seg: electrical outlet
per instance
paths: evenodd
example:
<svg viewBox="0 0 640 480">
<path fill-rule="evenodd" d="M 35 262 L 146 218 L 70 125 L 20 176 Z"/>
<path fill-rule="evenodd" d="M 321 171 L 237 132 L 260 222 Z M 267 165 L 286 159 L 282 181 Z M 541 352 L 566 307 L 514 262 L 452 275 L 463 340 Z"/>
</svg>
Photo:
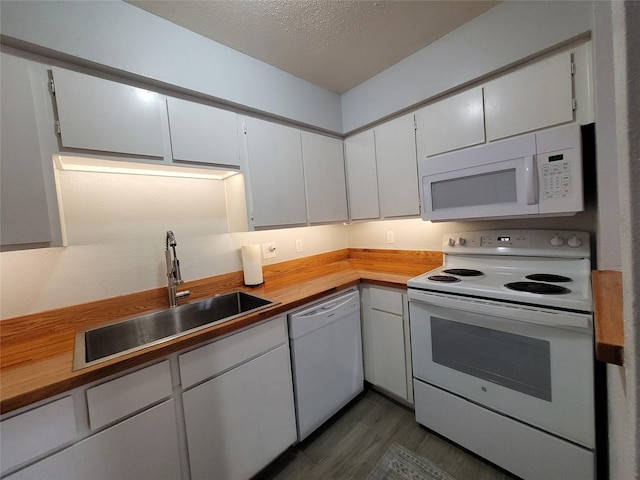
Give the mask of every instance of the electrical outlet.
<svg viewBox="0 0 640 480">
<path fill-rule="evenodd" d="M 394 231 L 390 230 L 386 232 L 387 242 L 388 244 L 392 244 L 395 243 L 394 235 Z"/>
<path fill-rule="evenodd" d="M 262 245 L 263 259 L 273 258 L 276 257 L 276 244 L 273 242 L 269 243 L 263 243 Z"/>
<path fill-rule="evenodd" d="M 302 240 L 300 239 L 296 239 L 295 242 L 295 251 L 298 253 L 302 252 L 303 250 Z"/>
</svg>

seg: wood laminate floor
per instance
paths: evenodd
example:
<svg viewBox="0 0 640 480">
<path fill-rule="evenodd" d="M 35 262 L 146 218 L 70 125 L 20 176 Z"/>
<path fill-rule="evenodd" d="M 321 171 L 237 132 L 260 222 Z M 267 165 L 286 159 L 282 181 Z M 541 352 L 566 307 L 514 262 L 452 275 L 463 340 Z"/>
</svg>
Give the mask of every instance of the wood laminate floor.
<svg viewBox="0 0 640 480">
<path fill-rule="evenodd" d="M 257 476 L 255 480 L 284 480 L 365 479 L 389 445 L 395 442 L 422 457 L 427 459 L 459 480 L 511 480 L 515 478 L 442 438 L 416 423 L 413 411 L 372 390 L 368 390 L 346 407 L 333 419 L 301 443 L 293 447 Z"/>
</svg>

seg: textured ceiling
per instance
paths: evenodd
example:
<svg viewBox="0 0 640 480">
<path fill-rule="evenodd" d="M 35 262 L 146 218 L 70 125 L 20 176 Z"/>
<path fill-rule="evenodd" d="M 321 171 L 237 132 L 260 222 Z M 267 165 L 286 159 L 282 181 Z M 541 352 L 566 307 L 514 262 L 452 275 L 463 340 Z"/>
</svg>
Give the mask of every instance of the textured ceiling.
<svg viewBox="0 0 640 480">
<path fill-rule="evenodd" d="M 127 0 L 127 2 L 181 26 L 336 93 L 343 93 L 448 33 L 499 3 L 495 1 L 461 0 L 436 1 L 368 0 L 213 0 L 203 1 L 181 0 Z"/>
</svg>

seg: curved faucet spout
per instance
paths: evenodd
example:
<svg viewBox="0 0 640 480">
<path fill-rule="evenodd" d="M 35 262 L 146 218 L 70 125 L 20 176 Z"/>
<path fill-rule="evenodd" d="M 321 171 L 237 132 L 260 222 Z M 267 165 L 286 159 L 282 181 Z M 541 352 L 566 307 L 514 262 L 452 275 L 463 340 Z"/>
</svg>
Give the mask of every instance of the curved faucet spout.
<svg viewBox="0 0 640 480">
<path fill-rule="evenodd" d="M 175 236 L 172 231 L 166 231 L 166 243 L 165 256 L 166 260 L 169 300 L 169 306 L 174 307 L 178 305 L 178 299 L 187 297 L 190 295 L 190 291 L 186 290 L 181 292 L 176 292 L 176 286 L 182 284 L 183 282 L 180 269 L 180 263 L 177 257 L 176 249 L 177 243 Z"/>
</svg>

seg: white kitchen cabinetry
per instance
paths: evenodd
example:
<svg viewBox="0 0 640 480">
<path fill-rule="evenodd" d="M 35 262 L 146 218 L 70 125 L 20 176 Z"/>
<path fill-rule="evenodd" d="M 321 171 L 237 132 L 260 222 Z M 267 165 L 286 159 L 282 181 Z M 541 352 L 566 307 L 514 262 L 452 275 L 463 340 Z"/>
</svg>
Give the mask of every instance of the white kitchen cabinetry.
<svg viewBox="0 0 640 480">
<path fill-rule="evenodd" d="M 248 206 L 254 229 L 278 226 L 307 225 L 307 219 L 300 130 L 274 123 L 248 117 L 244 119 L 249 179 Z"/>
<path fill-rule="evenodd" d="M 310 224 L 317 224 L 337 222 L 346 222 L 348 218 L 345 175 L 345 167 L 342 141 L 334 138 L 303 131 L 301 133 L 306 189 L 308 204 L 308 219 Z"/>
<path fill-rule="evenodd" d="M 29 245 L 48 246 L 52 239 L 51 228 L 37 121 L 38 114 L 34 101 L 34 94 L 44 89 L 42 82 L 38 85 L 38 75 L 31 75 L 31 71 L 39 66 L 18 57 L 2 53 L 0 59 L 1 64 L 0 121 L 1 132 L 0 157 L 0 208 L 0 239 L 3 246 Z"/>
<path fill-rule="evenodd" d="M 51 402 L 42 404 L 3 420 L 1 425 L 2 437 L 2 470 L 5 472 L 30 462 L 34 463 L 5 477 L 12 479 L 98 479 L 111 480 L 117 478 L 162 479 L 173 480 L 181 476 L 180 454 L 169 359 L 115 378 L 86 389 L 77 389 Z M 53 454 L 34 462 L 49 452 Z"/>
<path fill-rule="evenodd" d="M 105 480 L 122 479 L 175 480 L 181 476 L 175 414 L 173 400 L 169 400 L 85 439 L 6 478 L 13 480 L 53 479 L 78 480 Z"/>
<path fill-rule="evenodd" d="M 420 214 L 414 119 L 413 113 L 387 122 L 375 128 L 375 146 L 379 196 L 380 213 L 382 218 L 416 216 Z"/>
<path fill-rule="evenodd" d="M 369 130 L 349 137 L 344 140 L 345 157 L 348 189 L 349 211 L 351 220 L 358 220 L 375 219 L 380 217 L 377 170 L 374 131 Z"/>
<path fill-rule="evenodd" d="M 77 429 L 74 410 L 74 404 L 72 396 L 65 396 L 2 421 L 0 425 L 0 465 L 2 472 L 6 471 L 59 447 L 75 439 L 77 435 Z"/>
<path fill-rule="evenodd" d="M 90 429 L 95 430 L 159 401 L 172 395 L 172 389 L 171 374 L 168 359 L 156 364 L 90 388 L 86 392 Z"/>
<path fill-rule="evenodd" d="M 492 141 L 517 134 L 572 121 L 574 117 L 573 105 L 571 52 L 567 51 L 539 61 L 484 84 L 486 129 L 488 141 Z"/>
<path fill-rule="evenodd" d="M 379 286 L 363 285 L 362 290 L 362 313 L 363 349 L 365 373 L 365 380 L 413 404 L 412 375 L 408 311 L 406 293 L 402 290 Z"/>
<path fill-rule="evenodd" d="M 155 157 L 160 160 L 164 159 L 165 153 L 166 110 L 163 97 L 154 92 L 124 84 L 55 67 L 52 69 L 61 142 L 63 147 L 134 155 L 138 156 Z"/>
<path fill-rule="evenodd" d="M 183 401 L 192 480 L 219 478 L 248 479 L 259 471 L 296 441 L 296 430 L 291 368 L 285 317 L 279 317 L 179 356 L 183 387 L 207 377 L 214 377 L 183 392 Z"/>
<path fill-rule="evenodd" d="M 418 158 L 422 158 L 479 144 L 485 142 L 483 95 L 482 88 L 478 87 L 452 96 L 422 108 L 415 113 L 416 123 L 416 138 Z"/>
<path fill-rule="evenodd" d="M 235 113 L 217 108 L 188 101 L 169 97 L 167 104 L 173 162 L 190 162 L 235 167 L 239 169 L 239 157 L 240 153 L 236 120 L 237 116 Z"/>
</svg>

